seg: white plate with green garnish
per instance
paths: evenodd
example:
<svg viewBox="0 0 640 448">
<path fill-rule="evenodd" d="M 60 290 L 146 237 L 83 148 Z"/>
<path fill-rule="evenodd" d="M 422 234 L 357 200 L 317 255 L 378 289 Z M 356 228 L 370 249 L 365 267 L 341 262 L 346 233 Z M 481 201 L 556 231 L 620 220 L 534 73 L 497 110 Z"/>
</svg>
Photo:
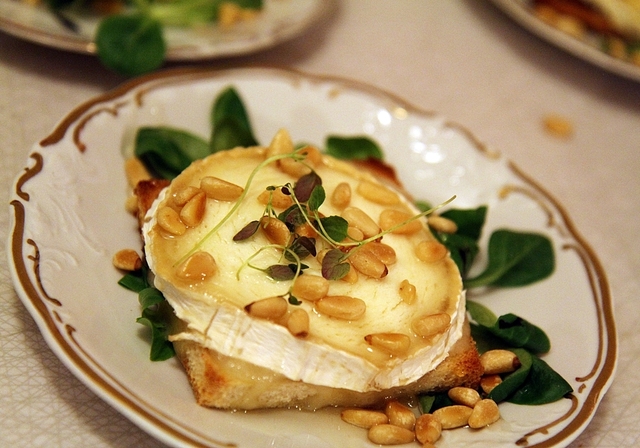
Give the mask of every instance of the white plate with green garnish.
<svg viewBox="0 0 640 448">
<path fill-rule="evenodd" d="M 95 12 L 87 5 L 92 0 L 43 0 L 36 2 L 21 0 L 0 0 L 0 30 L 32 42 L 60 49 L 87 54 L 97 54 L 110 68 L 114 68 L 110 59 L 120 57 L 130 60 L 114 67 L 128 76 L 154 70 L 163 60 L 176 61 L 209 59 L 250 53 L 271 47 L 298 35 L 327 14 L 332 7 L 334 1 L 324 0 L 230 0 L 236 3 L 254 8 L 256 16 L 239 20 L 231 26 L 220 26 L 211 8 L 219 6 L 222 0 L 208 0 L 196 2 L 189 0 L 179 0 L 173 4 L 143 0 L 132 4 L 149 5 L 144 7 L 129 6 L 118 14 L 128 15 L 137 14 L 144 9 L 145 20 L 149 18 L 157 19 L 157 28 L 141 20 L 133 24 L 112 24 L 111 30 L 103 33 L 106 39 L 117 39 L 113 44 L 117 51 L 102 50 L 97 40 L 97 32 L 106 15 Z M 140 57 L 135 58 L 125 53 L 124 48 L 139 48 Z M 165 49 L 162 53 L 158 48 L 158 37 L 153 34 L 163 33 Z M 136 30 L 136 37 L 128 37 L 128 42 L 121 41 L 131 27 Z M 62 5 L 52 10 L 48 4 Z"/>
<path fill-rule="evenodd" d="M 241 68 L 224 70 L 185 69 L 156 73 L 133 81 L 81 105 L 64 117 L 50 134 L 35 144 L 24 171 L 18 174 L 12 193 L 9 251 L 15 288 L 54 352 L 77 377 L 112 406 L 156 438 L 174 446 L 257 447 L 369 447 L 366 431 L 341 421 L 339 408 L 317 411 L 275 410 L 235 413 L 198 407 L 179 361 L 150 362 L 148 329 L 135 321 L 142 313 L 136 295 L 118 284 L 122 276 L 112 265 L 112 255 L 122 248 L 142 245 L 136 221 L 123 206 L 130 192 L 124 170 L 124 160 L 132 151 L 139 127 L 168 127 L 185 130 L 206 140 L 211 136 L 210 114 L 215 98 L 231 86 L 244 102 L 256 140 L 266 145 L 278 129 L 286 127 L 294 139 L 324 147 L 328 136 L 365 136 L 382 148 L 385 160 L 396 168 L 398 177 L 414 197 L 436 205 L 456 196 L 448 207 L 466 211 L 486 205 L 486 220 L 477 244 L 480 250 L 466 278 L 471 281 L 467 298 L 491 311 L 489 315 L 475 312 L 477 322 L 513 313 L 543 329 L 552 344 L 549 351 L 535 356 L 565 380 L 572 391 L 541 405 L 515 404 L 507 400 L 500 403 L 501 420 L 479 431 L 466 428 L 444 431 L 438 446 L 566 446 L 584 430 L 613 379 L 617 356 L 617 342 L 611 298 L 606 276 L 595 254 L 573 225 L 566 211 L 549 193 L 506 158 L 488 148 L 463 127 L 436 114 L 422 110 L 393 95 L 358 82 L 271 68 Z M 503 228 L 512 233 L 536 234 L 550 243 L 554 254 L 552 265 L 545 256 L 532 261 L 544 265 L 535 279 L 527 281 L 489 255 L 490 237 Z M 538 382 L 543 392 L 555 386 Z M 497 255 L 507 253 L 497 245 Z M 479 275 L 492 270 L 495 275 Z"/>
</svg>

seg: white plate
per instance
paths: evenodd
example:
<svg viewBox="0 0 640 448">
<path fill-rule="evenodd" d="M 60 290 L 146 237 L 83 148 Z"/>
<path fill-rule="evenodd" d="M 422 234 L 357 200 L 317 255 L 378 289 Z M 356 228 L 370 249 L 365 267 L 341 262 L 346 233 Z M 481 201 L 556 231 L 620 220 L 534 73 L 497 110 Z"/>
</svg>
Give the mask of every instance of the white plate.
<svg viewBox="0 0 640 448">
<path fill-rule="evenodd" d="M 214 25 L 196 28 L 165 28 L 165 36 L 168 46 L 166 59 L 170 61 L 198 60 L 251 53 L 276 45 L 299 34 L 325 15 L 332 8 L 333 0 L 265 0 L 263 10 L 256 20 L 241 23 L 227 30 L 222 29 Z M 43 6 L 34 7 L 20 0 L 0 0 L 0 30 L 29 41 L 43 45 L 80 53 L 95 54 L 96 49 L 92 40 L 100 17 L 72 17 L 79 28 L 75 33 L 63 25 L 61 21 Z"/>
<path fill-rule="evenodd" d="M 537 407 L 501 404 L 503 420 L 480 432 L 463 429 L 445 432 L 440 446 L 512 446 L 519 441 L 534 446 L 565 446 L 586 427 L 613 378 L 618 350 L 610 293 L 602 266 L 556 200 L 505 158 L 490 151 L 462 127 L 435 114 L 425 112 L 392 95 L 361 83 L 272 68 L 237 69 L 214 71 L 187 69 L 156 73 L 133 81 L 77 107 L 51 133 L 34 146 L 25 170 L 18 175 L 12 194 L 9 254 L 16 289 L 53 350 L 78 378 L 123 414 L 157 438 L 169 444 L 252 447 L 368 447 L 365 431 L 341 422 L 337 409 L 312 413 L 285 410 L 235 413 L 206 409 L 196 405 L 184 373 L 175 360 L 155 364 L 147 360 L 149 347 L 144 328 L 134 321 L 140 313 L 136 295 L 115 284 L 121 275 L 111 266 L 111 255 L 121 248 L 140 246 L 135 220 L 123 210 L 128 191 L 123 168 L 123 154 L 139 125 L 171 125 L 209 136 L 208 113 L 216 93 L 230 85 L 236 86 L 248 109 L 259 141 L 268 143 L 279 127 L 288 127 L 294 139 L 323 144 L 326 134 L 368 134 L 379 142 L 411 193 L 436 203 L 457 194 L 456 208 L 489 205 L 486 234 L 498 227 L 543 232 L 553 240 L 557 255 L 557 270 L 550 278 L 525 288 L 495 290 L 476 297 L 498 314 L 513 312 L 541 326 L 549 333 L 553 346 L 544 359 L 571 383 L 575 391 L 572 398 Z"/>
<path fill-rule="evenodd" d="M 606 70 L 636 81 L 640 81 L 640 66 L 614 57 L 604 52 L 599 46 L 599 39 L 597 35 L 590 39 L 582 40 L 572 36 L 550 25 L 539 19 L 531 12 L 531 0 L 491 0 L 491 2 L 522 26 L 542 38 L 562 49 L 580 58 Z"/>
</svg>

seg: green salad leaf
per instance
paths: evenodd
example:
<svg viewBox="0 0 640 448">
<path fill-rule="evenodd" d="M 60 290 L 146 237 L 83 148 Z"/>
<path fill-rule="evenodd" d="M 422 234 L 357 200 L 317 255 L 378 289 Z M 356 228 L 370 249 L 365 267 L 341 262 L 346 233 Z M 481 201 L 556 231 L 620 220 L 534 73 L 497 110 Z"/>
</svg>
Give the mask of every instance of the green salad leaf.
<svg viewBox="0 0 640 448">
<path fill-rule="evenodd" d="M 210 148 L 212 153 L 240 146 L 244 147 L 258 145 L 258 142 L 254 136 L 248 114 L 240 97 L 236 90 L 232 87 L 228 87 L 219 94 L 216 99 L 213 106 L 210 119 L 212 127 L 212 131 L 210 141 Z"/>
<path fill-rule="evenodd" d="M 326 153 L 338 159 L 355 160 L 364 160 L 371 158 L 380 160 L 384 159 L 382 151 L 376 142 L 369 138 L 364 136 L 349 137 L 329 136 L 326 140 Z"/>
</svg>

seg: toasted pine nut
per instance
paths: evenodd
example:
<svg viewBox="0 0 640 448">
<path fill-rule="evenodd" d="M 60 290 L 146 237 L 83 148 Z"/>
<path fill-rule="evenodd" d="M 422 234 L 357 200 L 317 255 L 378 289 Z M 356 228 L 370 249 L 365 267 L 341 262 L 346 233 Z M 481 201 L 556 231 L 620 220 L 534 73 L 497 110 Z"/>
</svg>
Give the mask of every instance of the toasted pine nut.
<svg viewBox="0 0 640 448">
<path fill-rule="evenodd" d="M 350 268 L 346 275 L 340 280 L 350 284 L 354 284 L 357 283 L 359 278 L 358 271 L 349 263 L 350 264 Z"/>
<path fill-rule="evenodd" d="M 177 269 L 176 275 L 181 278 L 200 281 L 204 280 L 208 277 L 215 275 L 217 272 L 217 266 L 214 257 L 207 252 L 199 251 L 193 254 L 182 263 Z"/>
<path fill-rule="evenodd" d="M 136 271 L 142 267 L 142 261 L 140 256 L 135 250 L 131 249 L 124 249 L 115 253 L 112 259 L 112 263 L 116 268 L 121 269 L 127 271 Z"/>
<path fill-rule="evenodd" d="M 184 234 L 186 231 L 186 226 L 182 221 L 177 211 L 167 206 L 164 206 L 158 210 L 157 215 L 157 222 L 160 227 L 167 232 L 173 235 L 179 236 Z"/>
<path fill-rule="evenodd" d="M 418 219 L 414 220 L 402 225 L 401 224 L 409 220 L 413 215 L 403 211 L 392 209 L 386 209 L 381 212 L 379 219 L 379 225 L 382 230 L 386 231 L 400 225 L 401 226 L 391 231 L 392 234 L 408 235 L 416 233 L 422 229 L 422 225 Z"/>
<path fill-rule="evenodd" d="M 465 387 L 454 387 L 448 391 L 448 395 L 451 400 L 458 404 L 464 405 L 470 407 L 474 407 L 477 402 L 480 401 L 480 397 L 479 393 L 475 390 L 471 388 Z"/>
<path fill-rule="evenodd" d="M 386 403 L 385 408 L 385 413 L 389 419 L 389 423 L 393 425 L 413 431 L 416 421 L 416 417 L 412 410 L 405 405 L 397 401 L 393 400 Z"/>
<path fill-rule="evenodd" d="M 348 423 L 359 427 L 368 429 L 375 425 L 384 424 L 388 423 L 388 419 L 387 415 L 381 412 L 377 411 L 362 409 L 346 409 L 341 412 L 341 419 Z"/>
<path fill-rule="evenodd" d="M 294 146 L 290 135 L 286 129 L 282 128 L 277 131 L 277 132 L 271 141 L 269 146 L 266 151 L 265 155 L 267 159 L 268 158 L 277 155 L 291 153 L 294 151 Z"/>
<path fill-rule="evenodd" d="M 485 427 L 499 420 L 500 416 L 500 412 L 497 404 L 492 399 L 482 399 L 474 407 L 472 412 L 468 420 L 469 427 L 476 429 Z"/>
<path fill-rule="evenodd" d="M 458 228 L 456 223 L 450 219 L 437 215 L 430 215 L 427 220 L 429 227 L 439 232 L 445 233 L 452 234 L 457 232 Z"/>
<path fill-rule="evenodd" d="M 414 442 L 415 438 L 413 431 L 390 424 L 381 424 L 370 427 L 368 434 L 368 437 L 371 442 L 381 445 L 396 445 Z"/>
<path fill-rule="evenodd" d="M 305 338 L 309 333 L 309 315 L 304 309 L 298 308 L 291 312 L 287 321 L 287 327 L 290 333 L 295 336 L 301 338 Z"/>
<path fill-rule="evenodd" d="M 349 226 L 347 230 L 347 241 L 352 241 L 358 242 L 363 240 L 364 239 L 364 235 L 361 230 L 355 227 L 354 227 Z"/>
<path fill-rule="evenodd" d="M 486 375 L 514 372 L 520 366 L 520 362 L 516 354 L 508 350 L 498 349 L 490 350 L 484 353 L 480 357 L 480 361 L 484 369 L 485 376 Z"/>
<path fill-rule="evenodd" d="M 278 160 L 277 167 L 283 172 L 295 178 L 299 178 L 311 172 L 311 168 L 307 165 L 305 161 L 298 161 L 292 158 L 285 158 Z"/>
<path fill-rule="evenodd" d="M 360 299 L 348 296 L 325 296 L 315 302 L 315 308 L 319 313 L 340 319 L 347 320 L 356 320 L 362 317 L 366 310 L 366 305 L 364 301 Z"/>
<path fill-rule="evenodd" d="M 551 114 L 544 117 L 543 122 L 545 129 L 552 135 L 556 137 L 563 138 L 567 138 L 571 137 L 574 133 L 574 128 L 572 122 L 568 119 L 558 115 Z"/>
<path fill-rule="evenodd" d="M 406 279 L 401 282 L 399 289 L 399 294 L 402 299 L 405 303 L 410 304 L 414 303 L 417 297 L 416 287 L 412 284 Z"/>
<path fill-rule="evenodd" d="M 442 429 L 452 429 L 464 426 L 468 424 L 468 420 L 473 410 L 472 408 L 462 405 L 453 405 L 440 408 L 433 412 L 434 417 L 438 419 L 442 425 Z"/>
<path fill-rule="evenodd" d="M 287 195 L 282 192 L 282 188 L 277 188 L 272 191 L 265 190 L 258 196 L 258 200 L 261 204 L 266 205 L 269 203 L 269 199 L 271 199 L 271 204 L 274 208 L 281 209 L 285 209 L 291 206 L 293 202 L 291 195 Z"/>
<path fill-rule="evenodd" d="M 318 148 L 314 146 L 308 145 L 299 151 L 299 154 L 304 155 L 306 164 L 312 167 L 316 167 L 322 164 L 323 162 L 322 158 L 322 154 Z"/>
<path fill-rule="evenodd" d="M 372 346 L 381 349 L 390 354 L 399 356 L 405 354 L 409 349 L 411 344 L 411 340 L 409 336 L 401 333 L 376 333 L 372 334 L 369 334 L 364 337 L 365 341 Z"/>
<path fill-rule="evenodd" d="M 226 28 L 231 26 L 236 23 L 242 20 L 242 8 L 238 5 L 232 2 L 222 2 L 219 7 L 218 10 L 217 24 L 222 28 Z"/>
<path fill-rule="evenodd" d="M 125 173 L 129 184 L 133 189 L 137 185 L 139 181 L 152 179 L 152 177 L 141 160 L 136 157 L 130 157 L 125 162 Z"/>
<path fill-rule="evenodd" d="M 174 193 L 173 197 L 173 201 L 177 206 L 182 207 L 191 199 L 198 193 L 202 191 L 198 187 L 192 186 L 187 186 L 179 190 Z"/>
<path fill-rule="evenodd" d="M 379 260 L 386 265 L 390 265 L 394 264 L 397 260 L 396 252 L 392 247 L 384 243 L 376 241 L 374 241 L 366 244 L 361 247 L 360 251 L 367 251 L 372 253 Z"/>
<path fill-rule="evenodd" d="M 419 243 L 415 248 L 415 254 L 419 260 L 429 263 L 434 263 L 442 259 L 446 256 L 448 251 L 446 247 L 442 244 L 435 240 L 427 240 Z"/>
<path fill-rule="evenodd" d="M 236 201 L 242 194 L 244 192 L 243 188 L 235 184 L 213 176 L 206 176 L 201 179 L 200 183 L 200 187 L 206 194 L 209 198 L 220 201 L 229 202 Z"/>
<path fill-rule="evenodd" d="M 317 230 L 310 224 L 306 222 L 297 226 L 295 229 L 295 233 L 300 236 L 308 237 L 309 238 L 313 238 L 317 237 Z"/>
<path fill-rule="evenodd" d="M 394 205 L 400 202 L 398 194 L 383 185 L 368 181 L 361 181 L 355 190 L 363 197 L 368 200 L 377 204 L 386 205 Z"/>
<path fill-rule="evenodd" d="M 260 222 L 260 226 L 267 238 L 271 243 L 283 246 L 287 246 L 291 237 L 290 231 L 284 222 L 281 221 L 274 217 L 263 217 Z"/>
<path fill-rule="evenodd" d="M 377 223 L 372 218 L 359 208 L 353 207 L 348 207 L 344 209 L 341 215 L 349 224 L 349 226 L 358 228 L 364 235 L 367 238 L 371 237 L 380 233 L 380 229 Z"/>
<path fill-rule="evenodd" d="M 499 374 L 491 374 L 482 376 L 480 382 L 480 386 L 484 393 L 488 394 L 497 386 L 503 381 Z"/>
<path fill-rule="evenodd" d="M 180 211 L 179 215 L 184 224 L 190 227 L 195 227 L 200 224 L 204 216 L 206 209 L 206 197 L 205 193 L 201 191 L 191 198 Z"/>
<path fill-rule="evenodd" d="M 361 273 L 369 277 L 379 279 L 385 277 L 388 273 L 388 267 L 383 263 L 370 252 L 359 250 L 354 250 L 349 256 L 349 260 L 352 266 Z"/>
<path fill-rule="evenodd" d="M 297 277 L 293 284 L 291 292 L 295 297 L 310 301 L 315 301 L 327 295 L 329 288 L 329 281 L 321 276 L 310 274 L 305 274 Z"/>
<path fill-rule="evenodd" d="M 450 322 L 450 316 L 445 313 L 436 313 L 438 314 L 427 315 L 414 320 L 412 323 L 412 330 L 418 335 L 424 337 L 429 337 L 443 332 L 448 329 Z"/>
<path fill-rule="evenodd" d="M 440 438 L 442 430 L 442 424 L 436 417 L 431 414 L 422 414 L 416 419 L 415 429 L 416 439 L 421 443 L 435 443 Z"/>
<path fill-rule="evenodd" d="M 346 182 L 342 182 L 337 185 L 334 190 L 331 196 L 331 204 L 338 209 L 342 209 L 346 207 L 350 204 L 351 198 L 351 189 L 350 185 Z"/>
<path fill-rule="evenodd" d="M 288 304 L 287 300 L 280 296 L 276 296 L 255 301 L 245 306 L 245 309 L 251 316 L 268 319 L 276 319 L 284 316 L 288 308 Z"/>
<path fill-rule="evenodd" d="M 125 210 L 130 213 L 136 216 L 139 210 L 138 205 L 138 197 L 134 194 L 129 196 L 128 196 L 126 200 L 125 201 Z"/>
</svg>

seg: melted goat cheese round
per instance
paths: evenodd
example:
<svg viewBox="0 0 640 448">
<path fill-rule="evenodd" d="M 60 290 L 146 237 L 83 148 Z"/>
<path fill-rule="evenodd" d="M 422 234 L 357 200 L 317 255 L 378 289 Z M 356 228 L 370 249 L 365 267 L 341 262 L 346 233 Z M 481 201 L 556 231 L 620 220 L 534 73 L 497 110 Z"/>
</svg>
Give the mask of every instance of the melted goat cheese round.
<svg viewBox="0 0 640 448">
<path fill-rule="evenodd" d="M 263 216 L 266 206 L 256 198 L 269 187 L 295 183 L 297 179 L 284 172 L 274 162 L 256 171 L 248 184 L 254 168 L 265 160 L 267 149 L 254 147 L 220 152 L 192 164 L 163 191 L 148 214 L 143 229 L 147 261 L 155 276 L 155 286 L 161 290 L 179 318 L 187 324 L 187 330 L 173 336 L 174 340 L 193 340 L 226 356 L 235 357 L 307 383 L 362 392 L 382 390 L 412 383 L 434 368 L 447 357 L 450 347 L 461 337 L 465 314 L 465 303 L 459 271 L 448 255 L 436 262 L 428 263 L 417 259 L 415 248 L 422 241 L 435 240 L 422 219 L 419 231 L 409 235 L 385 234 L 380 241 L 395 249 L 397 261 L 389 266 L 385 278 L 377 279 L 360 274 L 356 283 L 331 279 L 328 295 L 356 297 L 367 303 L 363 317 L 352 320 L 344 320 L 318 312 L 313 302 L 302 300 L 301 304 L 288 306 L 289 311 L 303 308 L 309 315 L 309 331 L 307 337 L 295 337 L 281 322 L 253 317 L 244 309 L 248 304 L 267 297 L 286 296 L 291 287 L 291 281 L 274 281 L 261 269 L 283 262 L 281 249 L 265 248 L 270 243 L 260 230 L 245 241 L 234 242 L 233 238 L 246 224 Z M 178 237 L 167 232 L 158 224 L 159 211 L 164 207 L 174 207 L 176 194 L 188 187 L 198 187 L 204 176 L 213 176 L 247 189 L 240 203 L 207 199 L 203 221 Z M 385 205 L 376 203 L 358 194 L 358 185 L 364 181 L 379 184 L 373 176 L 348 164 L 323 155 L 322 160 L 313 170 L 320 176 L 327 197 L 318 210 L 325 216 L 341 215 L 342 210 L 333 206 L 329 198 L 339 183 L 349 183 L 352 193 L 349 206 L 360 208 L 377 222 L 383 210 L 391 208 L 417 214 L 417 210 L 399 193 L 399 204 Z M 214 256 L 217 273 L 201 281 L 186 280 L 177 275 L 177 268 L 196 246 Z M 411 343 L 405 354 L 395 355 L 371 345 L 365 339 L 366 335 L 396 333 L 408 335 Z M 417 318 L 442 313 L 449 315 L 450 325 L 436 336 L 422 337 L 413 332 L 412 324 Z M 416 287 L 416 297 L 410 304 L 400 296 L 399 289 L 404 279 Z M 321 265 L 314 257 L 301 260 L 308 267 L 303 275 L 321 275 Z M 321 238 L 315 238 L 319 251 L 325 243 Z"/>
</svg>

